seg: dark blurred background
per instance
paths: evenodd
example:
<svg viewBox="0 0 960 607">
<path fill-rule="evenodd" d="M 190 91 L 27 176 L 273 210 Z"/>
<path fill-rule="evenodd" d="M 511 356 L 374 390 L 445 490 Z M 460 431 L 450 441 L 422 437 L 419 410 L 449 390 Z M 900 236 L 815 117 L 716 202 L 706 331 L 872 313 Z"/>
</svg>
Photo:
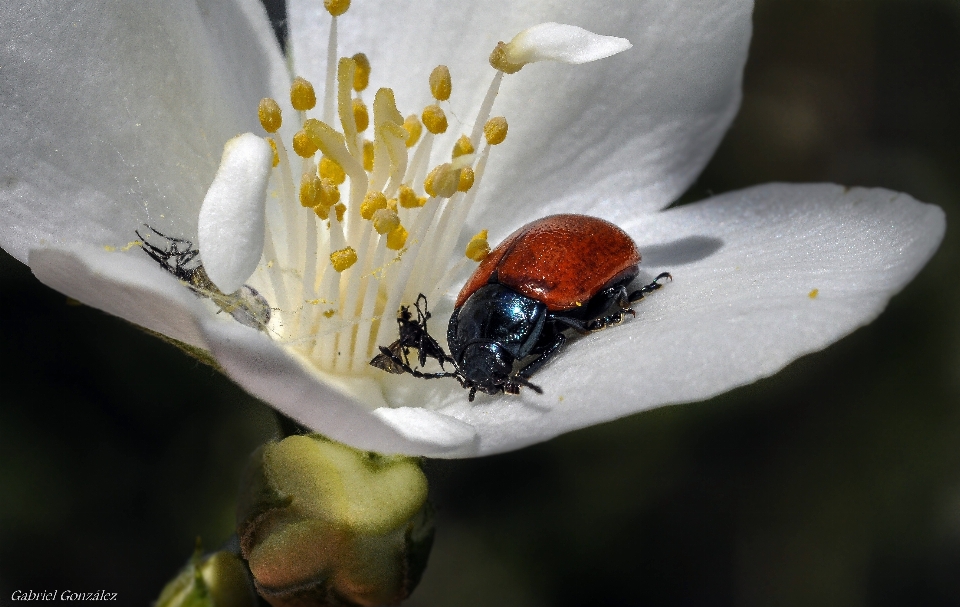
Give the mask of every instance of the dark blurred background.
<svg viewBox="0 0 960 607">
<path fill-rule="evenodd" d="M 427 463 L 439 525 L 435 554 L 411 606 L 603 606 L 658 605 L 817 606 L 960 605 L 960 235 L 952 222 L 942 247 L 929 265 L 876 322 L 823 352 L 802 359 L 775 377 L 704 403 L 657 410 L 575 433 L 518 452 L 476 460 Z M 269 410 L 216 373 L 132 326 L 87 307 L 68 305 L 63 296 L 40 285 L 26 268 L 2 253 L 0 270 L 0 604 L 17 588 L 119 591 L 122 604 L 147 605 L 188 557 L 199 534 L 211 548 L 231 534 L 235 491 L 246 454 L 275 431 Z M 955 0 L 758 0 L 742 111 L 712 162 L 684 201 L 768 181 L 821 181 L 888 187 L 943 206 L 950 221 L 960 209 L 960 3 Z"/>
</svg>

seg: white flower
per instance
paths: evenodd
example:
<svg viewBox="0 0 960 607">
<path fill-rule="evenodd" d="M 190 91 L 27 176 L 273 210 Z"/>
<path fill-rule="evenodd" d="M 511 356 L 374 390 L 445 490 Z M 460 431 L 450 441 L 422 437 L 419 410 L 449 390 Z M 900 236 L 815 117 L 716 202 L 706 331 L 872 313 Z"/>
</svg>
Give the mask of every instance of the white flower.
<svg viewBox="0 0 960 607">
<path fill-rule="evenodd" d="M 432 167 L 448 154 L 456 135 L 471 131 L 494 75 L 486 59 L 499 40 L 518 36 L 510 61 L 559 59 L 577 64 L 623 50 L 622 41 L 591 42 L 589 31 L 627 39 L 633 49 L 583 66 L 541 62 L 505 77 L 492 111 L 510 121 L 508 140 L 491 152 L 465 228 L 446 239 L 432 233 L 434 252 L 486 228 L 493 244 L 532 219 L 563 211 L 598 215 L 621 225 L 641 247 L 643 279 L 670 270 L 675 280 L 637 305 L 637 317 L 574 342 L 534 377 L 545 393 L 479 398 L 471 404 L 456 381 L 389 376 L 362 363 L 389 332 L 372 312 L 398 299 L 358 301 L 356 317 L 325 332 L 318 315 L 330 301 L 280 294 L 275 286 L 310 283 L 322 292 L 322 275 L 307 276 L 311 256 L 328 236 L 284 224 L 284 165 L 273 171 L 266 209 L 267 249 L 262 258 L 224 254 L 239 241 L 257 247 L 260 203 L 252 197 L 245 203 L 250 224 L 227 217 L 200 238 L 217 285 L 245 284 L 238 296 L 199 297 L 131 242 L 149 226 L 169 236 L 196 241 L 201 204 L 211 188 L 225 142 L 244 132 L 262 133 L 255 114 L 261 97 L 274 97 L 283 108 L 284 125 L 275 137 L 288 146 L 300 120 L 289 103 L 290 76 L 260 5 L 253 0 L 202 2 L 146 0 L 119 5 L 102 0 L 54 11 L 42 6 L 6 2 L 0 10 L 0 120 L 4 153 L 0 159 L 0 246 L 31 267 L 41 281 L 79 300 L 211 353 L 230 376 L 251 393 L 327 436 L 363 449 L 445 457 L 482 455 L 521 447 L 568 431 L 657 406 L 700 400 L 774 373 L 799 356 L 824 347 L 876 317 L 934 253 L 945 229 L 942 211 L 895 192 L 824 185 L 766 185 L 663 211 L 687 187 L 708 160 L 738 108 L 753 5 L 749 0 L 651 1 L 641 3 L 565 2 L 357 2 L 339 19 L 339 55 L 366 52 L 373 69 L 365 103 L 380 86 L 393 88 L 397 108 L 418 113 L 430 100 L 426 77 L 437 63 L 449 66 L 454 94 L 444 105 L 453 137 L 435 142 Z M 326 96 L 329 17 L 318 0 L 289 0 L 292 72 L 315 83 L 322 101 Z M 440 275 L 465 279 L 471 267 L 450 257 L 434 257 L 420 284 L 434 288 L 432 331 L 442 336 L 452 304 Z M 378 261 L 361 280 L 389 280 L 391 257 L 380 247 Z M 334 359 L 329 337 L 337 332 L 354 354 Z M 265 331 L 255 329 L 261 300 L 274 309 Z M 323 104 L 300 118 L 325 116 Z M 484 151 L 465 159 L 476 167 Z M 397 216 L 409 224 L 418 210 Z M 264 185 L 252 177 L 249 192 Z"/>
</svg>

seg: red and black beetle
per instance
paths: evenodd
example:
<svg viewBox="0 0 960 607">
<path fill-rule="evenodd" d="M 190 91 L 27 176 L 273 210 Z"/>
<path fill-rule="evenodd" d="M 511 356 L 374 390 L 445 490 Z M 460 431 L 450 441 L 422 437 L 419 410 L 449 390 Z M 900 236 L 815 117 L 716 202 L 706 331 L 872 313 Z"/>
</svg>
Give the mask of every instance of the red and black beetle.
<svg viewBox="0 0 960 607">
<path fill-rule="evenodd" d="M 370 362 L 375 366 L 396 373 L 408 372 L 421 378 L 454 377 L 470 392 L 470 401 L 478 390 L 487 394 L 518 393 L 521 385 L 542 392 L 527 379 L 561 349 L 566 339 L 563 331 L 591 332 L 619 322 L 644 295 L 661 287 L 659 281 L 671 276 L 663 272 L 650 284 L 628 292 L 628 286 L 638 277 L 641 256 L 633 240 L 616 225 L 598 218 L 572 214 L 553 215 L 525 225 L 509 236 L 487 256 L 461 290 L 448 326 L 447 337 L 450 354 L 446 355 L 425 329 L 429 313 L 417 301 L 418 319 L 415 323 L 406 307 L 398 319 L 402 337 Z M 418 347 L 422 367 L 426 356 L 456 366 L 453 373 L 424 373 L 410 367 L 406 353 L 408 347 Z M 514 374 L 514 365 L 519 362 L 523 366 Z"/>
</svg>

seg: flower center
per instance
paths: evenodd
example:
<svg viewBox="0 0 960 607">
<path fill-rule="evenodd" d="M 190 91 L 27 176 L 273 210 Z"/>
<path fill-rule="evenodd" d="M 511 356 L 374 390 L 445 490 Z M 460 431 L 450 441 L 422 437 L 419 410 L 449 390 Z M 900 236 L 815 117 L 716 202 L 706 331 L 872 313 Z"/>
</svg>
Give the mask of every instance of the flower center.
<svg viewBox="0 0 960 607">
<path fill-rule="evenodd" d="M 496 70 L 470 133 L 461 135 L 447 152 L 435 148 L 449 128 L 445 109 L 454 89 L 449 70 L 441 64 L 431 72 L 428 83 L 432 99 L 418 114 L 403 115 L 396 106 L 392 89 L 377 89 L 370 104 L 367 89 L 371 66 L 364 54 L 336 59 L 337 20 L 349 4 L 327 1 L 332 16 L 325 93 L 318 111 L 324 120 L 311 117 L 318 103 L 312 84 L 299 76 L 291 85 L 290 96 L 299 129 L 289 142 L 277 136 L 285 118 L 275 100 L 262 99 L 257 112 L 272 150 L 272 168 L 261 164 L 271 183 L 260 220 L 241 225 L 221 221 L 238 196 L 214 196 L 220 180 L 237 181 L 227 170 L 230 145 L 200 213 L 200 254 L 210 280 L 226 293 L 247 282 L 273 309 L 262 329 L 322 371 L 353 375 L 380 374 L 368 364 L 379 347 L 397 339 L 396 311 L 424 294 L 429 302 L 439 301 L 457 278 L 487 255 L 486 230 L 479 232 L 459 254 L 454 251 L 482 182 L 491 148 L 504 141 L 508 130 L 505 117 L 489 118 L 504 73 L 513 73 L 529 62 L 550 59 L 580 64 L 630 48 L 625 40 L 592 34 L 574 26 L 543 24 L 525 31 L 508 44 L 500 43 L 489 59 Z M 251 243 L 262 256 L 245 265 Z M 270 151 L 260 142 L 261 151 L 250 156 L 268 159 Z M 431 158 L 442 156 L 446 161 L 431 165 Z"/>
</svg>

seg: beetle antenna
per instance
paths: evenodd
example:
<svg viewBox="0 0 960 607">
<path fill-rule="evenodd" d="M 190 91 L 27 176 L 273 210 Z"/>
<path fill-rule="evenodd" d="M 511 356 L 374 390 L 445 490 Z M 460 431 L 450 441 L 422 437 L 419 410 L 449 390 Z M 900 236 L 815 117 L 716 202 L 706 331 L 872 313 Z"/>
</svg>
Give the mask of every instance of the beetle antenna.
<svg viewBox="0 0 960 607">
<path fill-rule="evenodd" d="M 543 390 L 539 386 L 534 384 L 530 382 L 526 379 L 518 375 L 510 378 L 510 381 L 516 383 L 533 390 L 538 394 L 543 394 Z"/>
</svg>

